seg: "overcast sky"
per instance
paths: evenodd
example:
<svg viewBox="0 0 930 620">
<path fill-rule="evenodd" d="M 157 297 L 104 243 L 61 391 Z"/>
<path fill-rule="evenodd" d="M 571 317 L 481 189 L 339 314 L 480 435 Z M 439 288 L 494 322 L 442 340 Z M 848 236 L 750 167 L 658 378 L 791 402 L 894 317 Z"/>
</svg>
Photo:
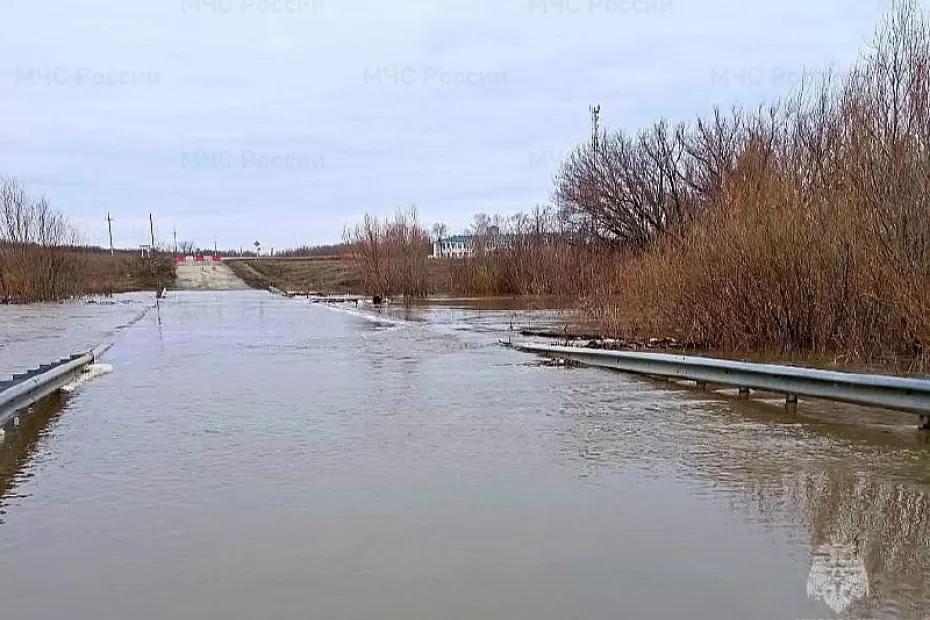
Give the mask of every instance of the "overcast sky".
<svg viewBox="0 0 930 620">
<path fill-rule="evenodd" d="M 339 240 L 342 229 L 366 212 L 388 214 L 400 207 L 416 204 L 425 222 L 444 221 L 456 230 L 467 225 L 475 212 L 512 213 L 548 201 L 560 156 L 589 133 L 588 105 L 600 102 L 605 127 L 635 129 L 659 116 L 686 121 L 717 106 L 754 105 L 777 98 L 795 86 L 803 70 L 845 69 L 861 54 L 887 4 L 877 0 L 271 0 L 56 0 L 0 0 L 0 173 L 19 178 L 69 216 L 89 243 L 106 244 L 106 211 L 113 213 L 116 244 L 134 247 L 148 238 L 147 213 L 154 212 L 159 240 L 167 243 L 175 226 L 181 239 L 236 248 L 257 239 L 274 248 Z"/>
</svg>

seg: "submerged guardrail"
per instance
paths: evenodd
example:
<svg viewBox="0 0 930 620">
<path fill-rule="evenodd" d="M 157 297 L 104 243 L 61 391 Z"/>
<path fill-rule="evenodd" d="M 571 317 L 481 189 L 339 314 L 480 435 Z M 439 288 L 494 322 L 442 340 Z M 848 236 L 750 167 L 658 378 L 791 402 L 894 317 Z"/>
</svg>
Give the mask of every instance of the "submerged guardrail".
<svg viewBox="0 0 930 620">
<path fill-rule="evenodd" d="M 742 395 L 748 395 L 753 390 L 785 394 L 787 405 L 796 405 L 799 396 L 816 398 L 908 412 L 920 416 L 921 429 L 930 431 L 930 380 L 882 375 L 851 373 L 778 365 L 744 362 L 686 355 L 609 350 L 528 343 L 512 343 L 501 339 L 500 344 L 522 351 L 559 358 L 590 366 L 607 368 L 637 374 L 693 381 L 702 386 L 713 384 L 737 387 Z"/>
<path fill-rule="evenodd" d="M 10 380 L 0 381 L 0 428 L 15 418 L 19 412 L 66 385 L 75 375 L 95 360 L 95 352 L 77 353 L 78 354 L 20 373 L 14 374 Z"/>
</svg>

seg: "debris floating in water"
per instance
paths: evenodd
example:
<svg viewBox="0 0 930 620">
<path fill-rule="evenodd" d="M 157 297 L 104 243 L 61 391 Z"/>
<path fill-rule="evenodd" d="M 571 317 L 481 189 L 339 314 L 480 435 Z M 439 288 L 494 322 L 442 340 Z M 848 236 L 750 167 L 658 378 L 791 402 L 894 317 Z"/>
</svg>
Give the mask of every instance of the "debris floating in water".
<svg viewBox="0 0 930 620">
<path fill-rule="evenodd" d="M 61 392 L 72 393 L 82 384 L 95 378 L 113 372 L 113 366 L 109 364 L 97 363 L 93 363 L 85 367 L 81 374 L 72 381 L 61 388 Z"/>
</svg>

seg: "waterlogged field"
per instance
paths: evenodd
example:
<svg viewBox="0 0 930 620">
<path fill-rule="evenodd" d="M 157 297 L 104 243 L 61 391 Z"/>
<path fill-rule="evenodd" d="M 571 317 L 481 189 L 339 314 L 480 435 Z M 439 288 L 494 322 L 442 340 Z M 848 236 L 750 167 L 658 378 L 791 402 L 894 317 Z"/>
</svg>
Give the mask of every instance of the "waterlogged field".
<svg viewBox="0 0 930 620">
<path fill-rule="evenodd" d="M 113 330 L 133 317 L 135 305 L 91 308 L 79 305 L 0 308 L 2 368 L 46 360 L 57 346 L 64 353 L 109 337 L 117 342 L 104 359 L 115 370 L 39 408 L 0 443 L 0 590 L 4 616 L 20 618 L 516 618 L 925 617 L 930 611 L 930 446 L 909 417 L 805 402 L 796 416 L 767 401 L 747 401 L 598 370 L 555 367 L 496 345 L 514 318 L 514 310 L 469 304 L 423 307 L 377 314 L 350 306 L 337 309 L 253 291 L 175 293 L 128 328 Z M 521 310 L 517 322 L 544 326 L 553 313 Z"/>
</svg>

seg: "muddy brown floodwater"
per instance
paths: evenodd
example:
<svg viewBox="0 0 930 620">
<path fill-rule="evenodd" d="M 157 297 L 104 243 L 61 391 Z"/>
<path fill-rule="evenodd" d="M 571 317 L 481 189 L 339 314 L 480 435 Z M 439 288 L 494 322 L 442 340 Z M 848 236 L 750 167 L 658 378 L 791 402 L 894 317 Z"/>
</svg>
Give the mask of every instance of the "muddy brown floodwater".
<svg viewBox="0 0 930 620">
<path fill-rule="evenodd" d="M 159 309 L 123 330 L 112 329 L 134 315 L 134 307 L 95 309 L 74 303 L 34 311 L 0 308 L 2 367 L 34 362 L 25 343 L 55 329 L 61 348 L 103 336 L 117 339 L 105 360 L 115 371 L 45 404 L 0 443 L 0 599 L 3 617 L 22 619 L 229 618 L 669 618 L 926 617 L 930 610 L 930 448 L 911 417 L 805 402 L 796 416 L 767 401 L 747 401 L 599 370 L 551 367 L 495 344 L 513 316 L 509 310 L 434 306 L 373 316 L 353 308 L 334 309 L 253 291 L 172 293 Z M 518 320 L 540 324 L 552 317 L 544 312 L 523 312 Z M 55 338 L 47 334 L 33 356 L 46 358 Z"/>
</svg>

